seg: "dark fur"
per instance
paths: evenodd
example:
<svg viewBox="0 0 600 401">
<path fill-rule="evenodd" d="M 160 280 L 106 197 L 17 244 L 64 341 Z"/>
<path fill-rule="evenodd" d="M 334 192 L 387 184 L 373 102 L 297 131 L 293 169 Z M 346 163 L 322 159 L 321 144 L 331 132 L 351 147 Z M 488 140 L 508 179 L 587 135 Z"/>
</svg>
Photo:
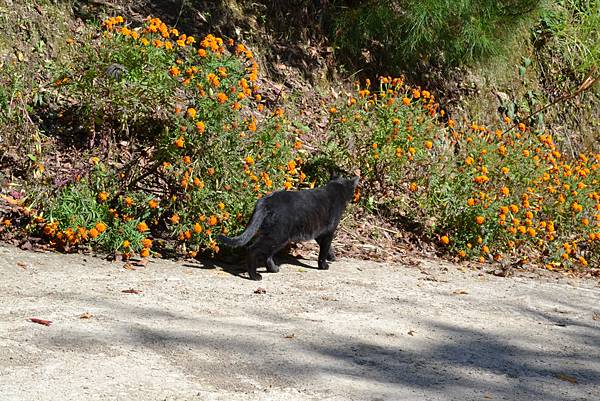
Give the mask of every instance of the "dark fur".
<svg viewBox="0 0 600 401">
<path fill-rule="evenodd" d="M 240 235 L 234 238 L 219 236 L 218 240 L 223 244 L 230 247 L 239 247 L 247 245 L 247 269 L 251 279 L 256 280 L 262 280 L 261 276 L 256 270 L 259 264 L 266 263 L 268 272 L 279 272 L 279 267 L 273 260 L 273 256 L 290 242 L 308 241 L 315 238 L 320 247 L 318 262 L 318 269 L 328 269 L 327 260 L 333 261 L 335 257 L 331 248 L 331 242 L 342 215 L 348 203 L 352 200 L 356 186 L 358 182 L 358 176 L 353 179 L 335 178 L 322 187 L 310 190 L 292 191 L 277 191 L 259 200 L 256 205 L 250 221 L 244 232 Z"/>
</svg>

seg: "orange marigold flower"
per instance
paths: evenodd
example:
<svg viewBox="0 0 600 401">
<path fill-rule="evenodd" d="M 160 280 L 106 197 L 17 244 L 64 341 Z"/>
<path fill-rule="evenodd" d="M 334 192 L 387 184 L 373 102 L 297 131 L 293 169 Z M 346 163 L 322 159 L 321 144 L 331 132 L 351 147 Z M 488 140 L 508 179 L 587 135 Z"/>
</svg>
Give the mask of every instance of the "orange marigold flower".
<svg viewBox="0 0 600 401">
<path fill-rule="evenodd" d="M 174 224 L 178 224 L 180 222 L 180 218 L 178 214 L 174 214 L 170 217 L 170 221 Z"/>
<path fill-rule="evenodd" d="M 148 230 L 148 227 L 146 223 L 144 222 L 140 222 L 136 227 L 138 231 L 142 233 Z"/>
<path fill-rule="evenodd" d="M 410 103 L 410 99 L 407 97 L 403 97 L 402 101 L 404 105 L 409 105 Z"/>
<path fill-rule="evenodd" d="M 199 133 L 204 133 L 205 131 L 205 123 L 201 121 L 199 121 L 195 124 L 196 126 L 196 128 Z"/>
<path fill-rule="evenodd" d="M 194 119 L 195 118 L 197 113 L 195 108 L 188 108 L 187 111 L 187 115 L 192 119 Z"/>
<path fill-rule="evenodd" d="M 485 183 L 489 181 L 489 177 L 488 177 L 485 175 L 481 175 L 474 178 L 474 182 L 481 184 Z"/>
<path fill-rule="evenodd" d="M 448 236 L 447 235 L 443 235 L 442 237 L 441 235 L 440 242 L 444 245 L 448 245 L 450 241 Z"/>
<path fill-rule="evenodd" d="M 140 256 L 144 258 L 149 256 L 150 254 L 150 250 L 148 248 L 144 248 L 140 250 Z"/>
<path fill-rule="evenodd" d="M 98 194 L 98 200 L 101 202 L 106 202 L 108 198 L 108 193 L 103 191 Z"/>
<path fill-rule="evenodd" d="M 204 188 L 204 183 L 197 177 L 196 176 L 193 180 L 194 185 L 198 187 L 200 189 Z"/>
<path fill-rule="evenodd" d="M 418 188 L 417 184 L 415 182 L 411 182 L 409 186 L 409 190 L 412 192 L 416 192 Z"/>
<path fill-rule="evenodd" d="M 467 201 L 467 205 L 470 206 L 474 206 L 476 202 L 477 201 L 473 198 L 469 198 Z"/>
<path fill-rule="evenodd" d="M 215 226 L 217 224 L 218 220 L 216 216 L 215 215 L 211 215 L 208 219 L 208 224 L 211 226 Z"/>
<path fill-rule="evenodd" d="M 95 239 L 99 234 L 98 230 L 95 228 L 91 228 L 88 232 L 90 238 Z"/>
<path fill-rule="evenodd" d="M 197 234 L 201 233 L 203 230 L 203 228 L 199 223 L 195 223 L 193 227 L 193 231 Z"/>
<path fill-rule="evenodd" d="M 151 209 L 156 209 L 159 205 L 158 201 L 154 199 L 151 199 L 148 203 L 148 204 Z"/>
<path fill-rule="evenodd" d="M 181 73 L 180 69 L 176 66 L 172 66 L 169 70 L 169 73 L 174 77 L 176 77 L 180 75 Z M 169 43 L 168 41 L 167 43 Z"/>
<path fill-rule="evenodd" d="M 149 238 L 144 238 L 141 242 L 141 243 L 144 248 L 150 248 L 152 247 L 152 243 L 153 241 Z"/>
<path fill-rule="evenodd" d="M 475 220 L 478 225 L 482 225 L 485 221 L 485 217 L 483 216 L 477 216 Z"/>
<path fill-rule="evenodd" d="M 96 230 L 100 233 L 103 233 L 105 230 L 106 232 L 107 226 L 102 222 L 97 222 L 95 226 Z"/>
<path fill-rule="evenodd" d="M 185 144 L 184 138 L 181 136 L 175 140 L 174 143 L 177 148 L 183 148 Z"/>
<path fill-rule="evenodd" d="M 226 102 L 228 99 L 227 95 L 225 93 L 221 92 L 217 94 L 217 99 L 218 103 L 222 104 Z"/>
<path fill-rule="evenodd" d="M 130 244 L 131 245 L 129 240 L 124 240 L 122 244 L 123 246 L 123 248 L 130 248 Z"/>
</svg>

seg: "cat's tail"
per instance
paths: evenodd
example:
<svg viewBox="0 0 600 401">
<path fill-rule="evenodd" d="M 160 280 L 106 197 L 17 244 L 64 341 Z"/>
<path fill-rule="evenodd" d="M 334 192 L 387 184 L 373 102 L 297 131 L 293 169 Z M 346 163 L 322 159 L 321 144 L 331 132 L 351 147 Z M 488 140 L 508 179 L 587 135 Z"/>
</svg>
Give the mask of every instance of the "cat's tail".
<svg viewBox="0 0 600 401">
<path fill-rule="evenodd" d="M 243 233 L 236 237 L 231 238 L 221 235 L 217 236 L 217 240 L 224 245 L 231 247 L 239 247 L 243 246 L 249 242 L 254 236 L 260 227 L 266 215 L 266 209 L 264 205 L 264 199 L 260 199 L 257 203 L 252 215 L 251 219 L 248 225 Z"/>
</svg>

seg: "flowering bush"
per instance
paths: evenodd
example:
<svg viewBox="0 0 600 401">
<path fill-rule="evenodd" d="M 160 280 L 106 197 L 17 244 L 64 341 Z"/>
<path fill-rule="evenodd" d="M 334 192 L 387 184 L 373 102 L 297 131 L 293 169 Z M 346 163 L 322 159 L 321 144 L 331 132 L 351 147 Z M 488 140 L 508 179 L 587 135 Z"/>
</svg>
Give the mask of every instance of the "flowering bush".
<svg viewBox="0 0 600 401">
<path fill-rule="evenodd" d="M 452 119 L 444 123 L 440 122 L 443 112 L 428 91 L 404 86 L 402 80 L 383 77 L 378 88 L 372 94 L 369 81 L 363 89 L 358 85 L 345 102 L 330 106 L 329 140 L 321 150 L 346 169 L 360 169 L 363 176 L 363 203 L 369 207 L 384 210 L 392 217 L 407 216 L 425 226 L 431 236 L 437 237 L 442 245 L 462 258 L 472 257 L 501 259 L 507 257 L 545 262 L 546 267 L 599 265 L 600 258 L 600 155 L 581 155 L 575 160 L 569 160 L 562 154 L 549 133 L 536 132 L 521 123 L 513 127 L 507 116 L 504 128 L 495 130 L 474 124 L 460 129 Z"/>
<path fill-rule="evenodd" d="M 104 20 L 102 37 L 84 59 L 86 66 L 102 60 L 100 67 L 64 69 L 58 85 L 93 116 L 99 115 L 126 125 L 134 113 L 144 116 L 153 115 L 153 109 L 162 113 L 154 122 L 158 127 L 146 127 L 156 134 L 139 153 L 148 155 L 116 164 L 103 153 L 90 157 L 92 168 L 88 177 L 67 187 L 56 195 L 43 217 L 38 215 L 35 223 L 54 244 L 63 248 L 90 242 L 105 249 L 130 255 L 135 252 L 148 256 L 154 234 L 175 240 L 194 255 L 198 250 L 220 251 L 214 239 L 218 233 L 234 234 L 242 229 L 257 199 L 276 189 L 295 187 L 306 179 L 300 168 L 303 161 L 298 152 L 302 145 L 292 134 L 284 109 L 271 110 L 265 107 L 257 84 L 258 68 L 251 51 L 241 44 L 210 35 L 198 40 L 167 26 L 157 18 L 149 18 L 142 27 L 132 29 L 121 16 Z"/>
</svg>

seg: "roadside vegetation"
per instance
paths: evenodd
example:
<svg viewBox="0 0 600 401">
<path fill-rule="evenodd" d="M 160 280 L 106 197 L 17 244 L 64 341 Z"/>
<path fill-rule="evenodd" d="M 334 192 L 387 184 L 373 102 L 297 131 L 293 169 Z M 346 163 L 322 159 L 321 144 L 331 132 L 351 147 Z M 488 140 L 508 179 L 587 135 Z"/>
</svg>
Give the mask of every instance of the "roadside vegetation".
<svg viewBox="0 0 600 401">
<path fill-rule="evenodd" d="M 538 1 L 511 2 L 510 9 L 495 2 L 463 2 L 443 7 L 437 2 L 371 1 L 374 13 L 366 13 L 366 6 L 348 7 L 327 22 L 339 32 L 335 46 L 339 59 L 358 60 L 363 44 L 373 42 L 385 50 L 378 66 L 412 62 L 418 75 L 423 62 L 451 68 L 501 57 L 514 47 L 506 36 L 517 30 L 533 36 L 541 61 L 547 56 L 546 65 L 557 66 L 556 51 L 570 50 L 559 77 L 551 81 L 557 92 L 551 96 L 536 95 L 531 89 L 534 65 L 531 54 L 521 56 L 512 76 L 524 88 L 510 95 L 493 115 L 459 118 L 443 107 L 434 90 L 412 84 L 403 76 L 373 76 L 345 86 L 338 82 L 335 91 L 313 90 L 320 113 L 306 111 L 303 97 L 273 95 L 272 84 L 259 66 L 261 60 L 247 43 L 211 33 L 195 36 L 153 17 L 133 22 L 118 14 L 68 30 L 67 8 L 47 5 L 41 19 L 26 28 L 34 46 L 9 41 L 22 35 L 21 28 L 9 28 L 0 42 L 2 70 L 0 74 L 0 238 L 24 242 L 34 239 L 62 252 L 92 249 L 121 255 L 146 257 L 172 252 L 191 256 L 221 253 L 215 236 L 241 232 L 257 199 L 273 191 L 309 188 L 326 181 L 333 168 L 361 176 L 361 187 L 354 200 L 363 216 L 376 215 L 401 230 L 436 244 L 440 254 L 463 260 L 528 262 L 551 269 L 568 268 L 584 269 L 600 265 L 600 160 L 596 122 L 590 121 L 577 144 L 561 130 L 555 133 L 538 110 L 554 101 L 566 108 L 565 88 L 585 81 L 575 98 L 592 102 L 597 98 L 598 18 L 597 2 L 558 2 L 551 7 Z M 65 37 L 47 37 L 42 27 L 54 19 Z M 578 115 L 593 117 L 599 111 L 589 102 Z M 460 30 L 446 29 L 448 17 L 462 22 Z M 306 114 L 318 122 L 318 132 L 312 132 Z M 377 25 L 371 17 L 381 16 Z"/>
</svg>

